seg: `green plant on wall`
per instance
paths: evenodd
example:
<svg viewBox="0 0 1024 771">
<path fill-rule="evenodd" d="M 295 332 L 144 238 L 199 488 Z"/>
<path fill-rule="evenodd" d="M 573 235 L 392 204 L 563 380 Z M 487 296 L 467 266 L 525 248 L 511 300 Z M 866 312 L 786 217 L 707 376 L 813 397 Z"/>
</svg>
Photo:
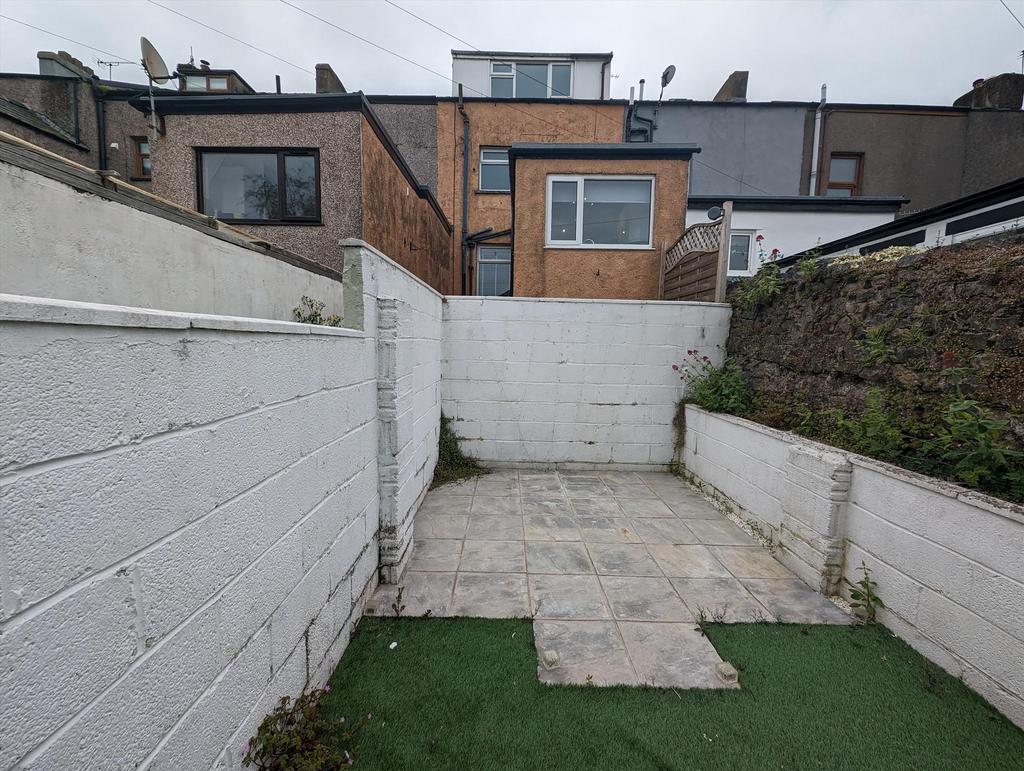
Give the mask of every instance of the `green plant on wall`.
<svg viewBox="0 0 1024 771">
<path fill-rule="evenodd" d="M 854 452 L 883 460 L 891 461 L 899 458 L 904 438 L 899 428 L 900 422 L 899 416 L 887 408 L 885 397 L 880 389 L 873 389 L 868 393 L 866 409 L 857 418 L 847 418 L 841 410 L 836 410 L 837 443 Z"/>
<path fill-rule="evenodd" d="M 438 459 L 430 489 L 451 482 L 488 473 L 475 459 L 464 454 L 460 447 L 458 438 L 451 429 L 452 419 L 442 414 L 440 419 Z"/>
<path fill-rule="evenodd" d="M 745 309 L 749 310 L 777 295 L 781 292 L 780 268 L 778 264 L 769 262 L 761 266 L 756 275 L 742 282 L 737 299 L 738 304 Z"/>
<path fill-rule="evenodd" d="M 958 398 L 947 406 L 943 419 L 944 424 L 931 446 L 950 467 L 952 475 L 966 484 L 1005 492 L 1018 499 L 1024 497 L 1024 473 L 1021 462 L 1024 454 L 1012 448 L 1004 438 L 1009 421 L 995 418 L 977 400 Z"/>
<path fill-rule="evenodd" d="M 293 316 L 296 322 L 310 324 L 337 327 L 341 326 L 342 318 L 336 314 L 324 316 L 323 312 L 326 306 L 325 302 L 304 295 L 301 299 L 300 306 L 293 309 Z"/>
<path fill-rule="evenodd" d="M 862 572 L 862 578 L 854 583 L 846 578 L 842 579 L 850 588 L 850 604 L 860 619 L 862 623 L 871 624 L 876 622 L 877 610 L 886 607 L 884 603 L 876 593 L 877 582 L 871 579 L 871 571 L 862 560 L 860 568 Z"/>
<path fill-rule="evenodd" d="M 867 366 L 876 366 L 884 364 L 890 361 L 893 356 L 889 346 L 888 338 L 895 326 L 895 321 L 891 320 L 885 324 L 867 330 L 865 338 L 856 342 L 855 346 L 861 354 L 860 361 Z"/>
<path fill-rule="evenodd" d="M 682 364 L 671 365 L 688 388 L 686 401 L 696 404 L 709 411 L 740 415 L 747 413 L 751 407 L 751 395 L 744 376 L 740 368 L 728 360 L 720 367 L 716 367 L 708 356 L 702 354 L 696 349 L 687 350 L 687 360 Z"/>
</svg>

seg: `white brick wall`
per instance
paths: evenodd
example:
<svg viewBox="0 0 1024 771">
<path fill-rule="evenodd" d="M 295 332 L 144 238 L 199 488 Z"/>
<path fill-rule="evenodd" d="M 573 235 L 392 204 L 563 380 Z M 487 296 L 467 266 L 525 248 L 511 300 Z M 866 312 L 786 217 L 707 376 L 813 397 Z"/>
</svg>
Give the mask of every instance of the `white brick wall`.
<svg viewBox="0 0 1024 771">
<path fill-rule="evenodd" d="M 871 569 L 878 593 L 888 607 L 880 613 L 881 621 L 929 658 L 963 679 L 1018 725 L 1024 726 L 1024 551 L 1024 508 L 734 417 L 711 413 L 689 406 L 683 464 L 699 483 L 728 500 L 740 516 L 751 520 L 780 543 L 779 558 L 815 588 L 847 592 L 838 579 L 860 580 L 862 561 Z"/>
<path fill-rule="evenodd" d="M 523 298 L 484 298 L 450 297 L 445 301 L 442 349 L 442 405 L 466 451 L 485 462 L 500 465 L 560 464 L 571 465 L 667 466 L 673 458 L 672 418 L 682 391 L 680 379 L 670 366 L 684 361 L 686 349 L 698 349 L 720 363 L 728 329 L 730 309 L 725 305 L 647 301 L 554 300 Z"/>
</svg>

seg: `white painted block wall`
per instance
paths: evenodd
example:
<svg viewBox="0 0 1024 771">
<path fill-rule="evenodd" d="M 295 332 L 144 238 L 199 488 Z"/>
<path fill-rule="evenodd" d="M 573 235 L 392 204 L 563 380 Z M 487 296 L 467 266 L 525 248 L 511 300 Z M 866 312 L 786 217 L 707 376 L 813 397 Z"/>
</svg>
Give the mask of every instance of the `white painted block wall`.
<svg viewBox="0 0 1024 771">
<path fill-rule="evenodd" d="M 683 466 L 708 490 L 727 499 L 741 517 L 751 520 L 780 543 L 779 558 L 815 588 L 847 589 L 823 578 L 838 568 L 836 579 L 860 580 L 862 561 L 870 568 L 885 607 L 878 618 L 920 652 L 966 682 L 1018 725 L 1024 728 L 1024 507 L 1015 505 L 735 417 L 710 413 L 689 405 Z M 826 552 L 809 548 L 816 542 L 838 550 L 838 561 L 825 560 Z M 835 471 L 847 473 L 845 485 L 836 485 Z"/>
<path fill-rule="evenodd" d="M 665 467 L 672 461 L 674 440 L 671 423 L 683 386 L 671 365 L 685 361 L 687 349 L 696 349 L 721 364 L 730 316 L 729 305 L 649 301 L 555 300 L 528 298 L 448 297 L 445 302 L 442 343 L 442 406 L 466 452 L 491 465 L 528 465 Z"/>
</svg>

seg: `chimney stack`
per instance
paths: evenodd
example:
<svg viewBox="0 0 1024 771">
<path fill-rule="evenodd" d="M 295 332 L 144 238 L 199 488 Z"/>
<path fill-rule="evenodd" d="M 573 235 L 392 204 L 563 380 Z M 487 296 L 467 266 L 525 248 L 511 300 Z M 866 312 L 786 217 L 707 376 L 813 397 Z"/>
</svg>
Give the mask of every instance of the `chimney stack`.
<svg viewBox="0 0 1024 771">
<path fill-rule="evenodd" d="M 981 78 L 975 80 L 971 90 L 956 100 L 953 105 L 957 107 L 968 107 L 974 109 L 993 109 L 1020 110 L 1024 104 L 1024 75 L 1015 73 L 1004 73 L 987 79 Z"/>
<path fill-rule="evenodd" d="M 346 93 L 346 90 L 342 82 L 329 64 L 325 63 L 318 63 L 316 66 L 316 76 L 315 89 L 317 94 L 328 93 Z"/>
<path fill-rule="evenodd" d="M 746 97 L 749 71 L 734 71 L 726 80 L 713 99 L 714 102 L 736 102 L 741 103 L 746 102 Z"/>
</svg>

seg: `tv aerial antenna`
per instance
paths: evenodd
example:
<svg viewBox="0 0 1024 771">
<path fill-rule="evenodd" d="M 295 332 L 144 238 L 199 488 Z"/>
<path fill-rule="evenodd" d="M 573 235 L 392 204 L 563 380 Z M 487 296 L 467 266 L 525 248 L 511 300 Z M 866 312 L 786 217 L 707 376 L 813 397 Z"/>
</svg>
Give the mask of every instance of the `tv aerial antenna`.
<svg viewBox="0 0 1024 771">
<path fill-rule="evenodd" d="M 153 89 L 153 83 L 162 84 L 179 77 L 179 73 L 170 71 L 155 47 L 143 36 L 140 41 L 142 56 L 142 65 L 147 74 L 149 85 L 150 119 L 151 137 L 154 144 L 157 138 L 157 122 Z"/>
<path fill-rule="evenodd" d="M 107 61 L 96 58 L 95 61 L 98 66 L 104 66 L 108 68 L 108 80 L 112 80 L 112 68 L 119 65 L 128 64 L 137 65 L 137 62 L 132 61 L 116 60 Z"/>
</svg>

